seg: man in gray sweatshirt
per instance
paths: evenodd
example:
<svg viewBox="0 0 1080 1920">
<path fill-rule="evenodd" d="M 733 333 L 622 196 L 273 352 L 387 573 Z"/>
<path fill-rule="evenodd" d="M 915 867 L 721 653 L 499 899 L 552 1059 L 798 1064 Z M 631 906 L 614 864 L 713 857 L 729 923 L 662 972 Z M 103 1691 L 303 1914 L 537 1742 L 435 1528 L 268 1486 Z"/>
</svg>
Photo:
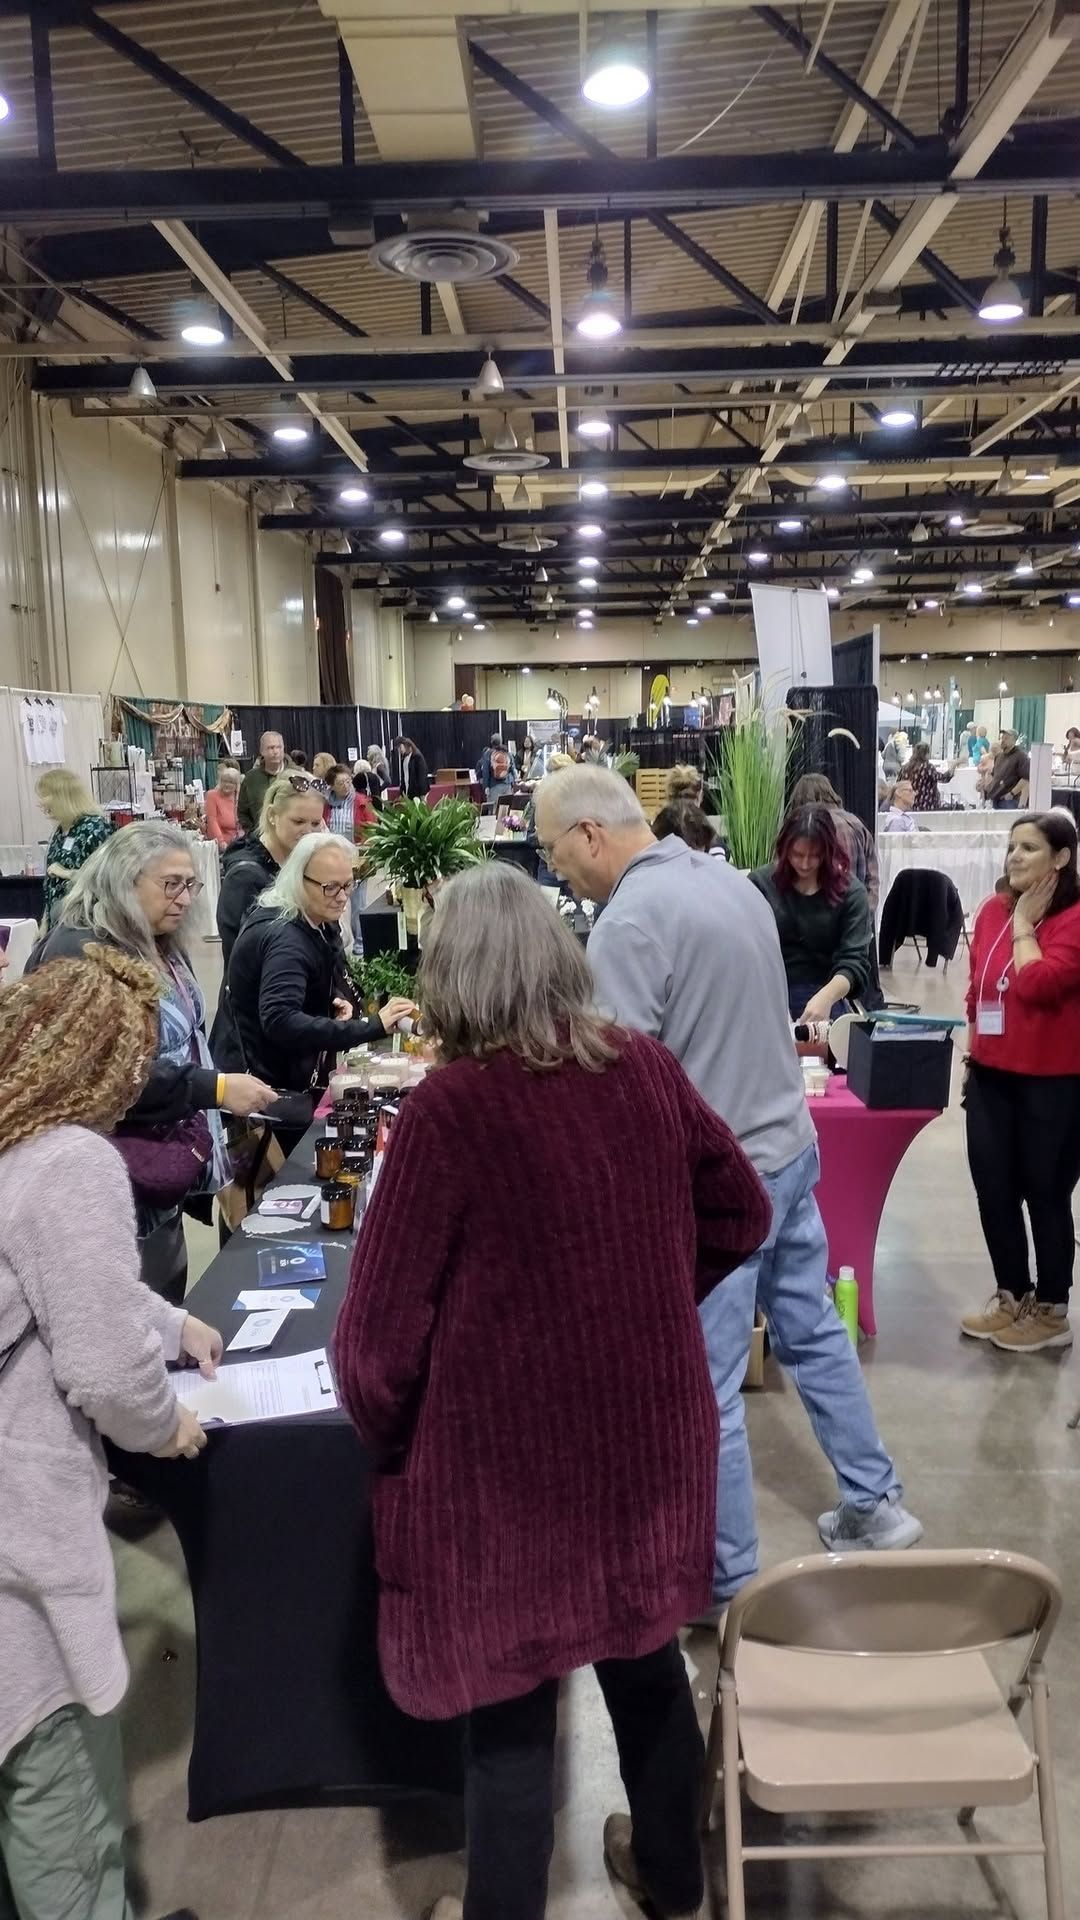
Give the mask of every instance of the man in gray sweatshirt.
<svg viewBox="0 0 1080 1920">
<path fill-rule="evenodd" d="M 703 1097 L 732 1129 L 765 1183 L 773 1205 L 773 1224 L 764 1246 L 715 1290 L 700 1311 L 721 1423 L 714 1601 L 723 1603 L 757 1571 L 757 1535 L 742 1393 L 756 1304 L 768 1320 L 773 1351 L 790 1372 L 839 1482 L 839 1503 L 817 1521 L 822 1541 L 832 1550 L 908 1547 L 921 1538 L 922 1526 L 901 1505 L 902 1487 L 877 1433 L 856 1352 L 826 1293 L 828 1243 L 813 1191 L 820 1174 L 817 1145 L 787 1015 L 787 987 L 774 918 L 761 894 L 724 863 L 694 852 L 676 837 L 655 841 L 634 794 L 625 781 L 603 768 L 567 769 L 541 783 L 536 795 L 536 829 L 546 863 L 582 897 L 607 903 L 589 938 L 589 954 L 600 1008 L 628 1026 L 657 1037 L 674 1053 Z"/>
</svg>

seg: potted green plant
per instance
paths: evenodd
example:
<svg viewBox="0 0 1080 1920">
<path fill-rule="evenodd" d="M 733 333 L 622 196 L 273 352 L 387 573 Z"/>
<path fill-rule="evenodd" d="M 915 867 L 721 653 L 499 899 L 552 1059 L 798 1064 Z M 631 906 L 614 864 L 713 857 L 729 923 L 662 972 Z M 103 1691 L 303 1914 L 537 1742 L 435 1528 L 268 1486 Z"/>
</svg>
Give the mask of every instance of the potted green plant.
<svg viewBox="0 0 1080 1920">
<path fill-rule="evenodd" d="M 635 776 L 640 766 L 640 757 L 631 750 L 623 749 L 613 755 L 611 761 L 611 770 L 633 785 Z"/>
<path fill-rule="evenodd" d="M 358 1006 L 372 1016 L 388 999 L 399 995 L 411 997 L 416 989 L 414 975 L 397 953 L 384 951 L 368 957 L 355 953 L 348 957 L 347 966 L 350 977 L 356 989 Z"/>
<path fill-rule="evenodd" d="M 417 931 L 425 893 L 439 881 L 485 858 L 485 849 L 476 837 L 477 810 L 469 801 L 448 796 L 432 809 L 424 799 L 404 799 L 385 809 L 365 832 L 363 843 L 364 860 L 370 869 L 385 874 L 398 894 L 409 930 Z"/>
<path fill-rule="evenodd" d="M 801 722 L 785 708 L 770 715 L 759 699 L 738 723 L 724 734 L 722 748 L 709 759 L 708 783 L 719 798 L 729 859 L 735 867 L 745 872 L 771 862 L 784 810 L 788 768 Z"/>
</svg>

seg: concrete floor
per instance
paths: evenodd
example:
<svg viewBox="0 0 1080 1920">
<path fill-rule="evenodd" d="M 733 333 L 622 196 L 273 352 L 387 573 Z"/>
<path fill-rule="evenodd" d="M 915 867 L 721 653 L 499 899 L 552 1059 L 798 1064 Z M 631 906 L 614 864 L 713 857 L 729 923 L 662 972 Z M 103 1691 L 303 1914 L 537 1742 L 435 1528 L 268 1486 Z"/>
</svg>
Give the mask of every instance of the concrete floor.
<svg viewBox="0 0 1080 1920">
<path fill-rule="evenodd" d="M 1065 1427 L 1080 1398 L 1080 1376 L 1069 1354 L 1013 1358 L 958 1338 L 957 1316 L 993 1290 L 964 1159 L 961 1116 L 953 1109 L 915 1141 L 896 1178 L 881 1228 L 876 1273 L 879 1335 L 860 1350 L 881 1431 L 900 1461 L 909 1504 L 925 1523 L 927 1544 L 995 1545 L 1034 1554 L 1057 1571 L 1069 1595 L 1080 1560 L 1075 1518 L 1080 1479 L 1080 1434 Z M 164 1525 L 137 1544 L 115 1542 L 122 1619 L 133 1680 L 123 1713 L 144 1912 L 155 1916 L 188 1904 L 205 1920 L 414 1920 L 440 1892 L 462 1889 L 461 1828 L 457 1808 L 420 1803 L 390 1812 L 358 1808 L 243 1815 L 188 1826 L 185 1817 L 185 1780 L 194 1668 L 191 1604 L 175 1538 Z M 751 1915 L 907 1920 L 1043 1913 L 1041 1875 L 1035 1860 L 800 1864 L 748 1868 L 748 1904 Z M 548 1910 L 551 1920 L 613 1920 L 638 1910 L 608 1882 L 599 1847 L 603 1816 L 623 1803 L 611 1736 L 591 1672 L 567 1681 L 561 1710 L 557 1836 Z M 835 1500 L 834 1486 L 791 1384 L 770 1361 L 764 1390 L 749 1397 L 748 1415 L 756 1475 L 763 1565 L 815 1548 L 814 1516 Z M 1069 1818 L 1080 1789 L 1080 1623 L 1068 1605 L 1050 1659 L 1066 1888 L 1080 1880 L 1080 1828 Z M 959 960 L 946 980 L 919 967 L 912 948 L 903 950 L 885 988 L 935 1011 L 959 1007 L 966 969 Z M 694 1631 L 685 1642 L 704 1727 L 716 1656 L 710 1635 Z M 987 1814 L 980 1825 L 988 1838 L 1037 1837 L 1031 1806 Z M 724 1914 L 723 1840 L 715 1835 L 707 1847 L 712 1911 Z M 952 1822 L 911 1819 L 885 1838 L 957 1838 Z M 192 1247 L 196 1272 L 213 1249 L 208 1233 Z M 772 1837 L 776 1825 L 761 1815 L 749 1839 Z M 867 1838 L 877 1823 L 861 1820 L 843 1838 Z"/>
</svg>

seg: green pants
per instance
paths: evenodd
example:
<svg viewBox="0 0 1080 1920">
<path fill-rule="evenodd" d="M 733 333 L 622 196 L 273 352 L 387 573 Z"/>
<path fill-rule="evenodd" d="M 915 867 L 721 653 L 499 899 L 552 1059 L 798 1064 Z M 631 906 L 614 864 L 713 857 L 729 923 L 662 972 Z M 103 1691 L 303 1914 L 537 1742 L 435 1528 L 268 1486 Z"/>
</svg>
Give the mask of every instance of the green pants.
<svg viewBox="0 0 1080 1920">
<path fill-rule="evenodd" d="M 115 1715 L 95 1716 L 80 1706 L 65 1706 L 44 1720 L 0 1762 L 0 1920 L 134 1920 L 125 1889 L 124 1852 L 127 1806 L 118 1720 Z"/>
</svg>

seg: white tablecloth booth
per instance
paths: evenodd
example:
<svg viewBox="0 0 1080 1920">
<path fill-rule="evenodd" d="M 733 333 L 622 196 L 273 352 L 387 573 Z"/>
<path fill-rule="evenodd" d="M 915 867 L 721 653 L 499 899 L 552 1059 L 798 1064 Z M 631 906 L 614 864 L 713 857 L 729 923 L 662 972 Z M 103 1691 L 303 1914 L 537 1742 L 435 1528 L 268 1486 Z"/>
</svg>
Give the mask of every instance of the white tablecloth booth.
<svg viewBox="0 0 1080 1920">
<path fill-rule="evenodd" d="M 879 912 L 898 873 L 905 867 L 937 870 L 948 875 L 957 888 L 966 918 L 969 922 L 983 900 L 990 895 L 1003 872 L 1009 833 L 1015 813 L 992 813 L 980 817 L 986 824 L 979 828 L 941 828 L 904 834 L 878 832 L 878 849 L 880 876 Z M 942 819 L 941 815 L 921 817 Z"/>
</svg>

